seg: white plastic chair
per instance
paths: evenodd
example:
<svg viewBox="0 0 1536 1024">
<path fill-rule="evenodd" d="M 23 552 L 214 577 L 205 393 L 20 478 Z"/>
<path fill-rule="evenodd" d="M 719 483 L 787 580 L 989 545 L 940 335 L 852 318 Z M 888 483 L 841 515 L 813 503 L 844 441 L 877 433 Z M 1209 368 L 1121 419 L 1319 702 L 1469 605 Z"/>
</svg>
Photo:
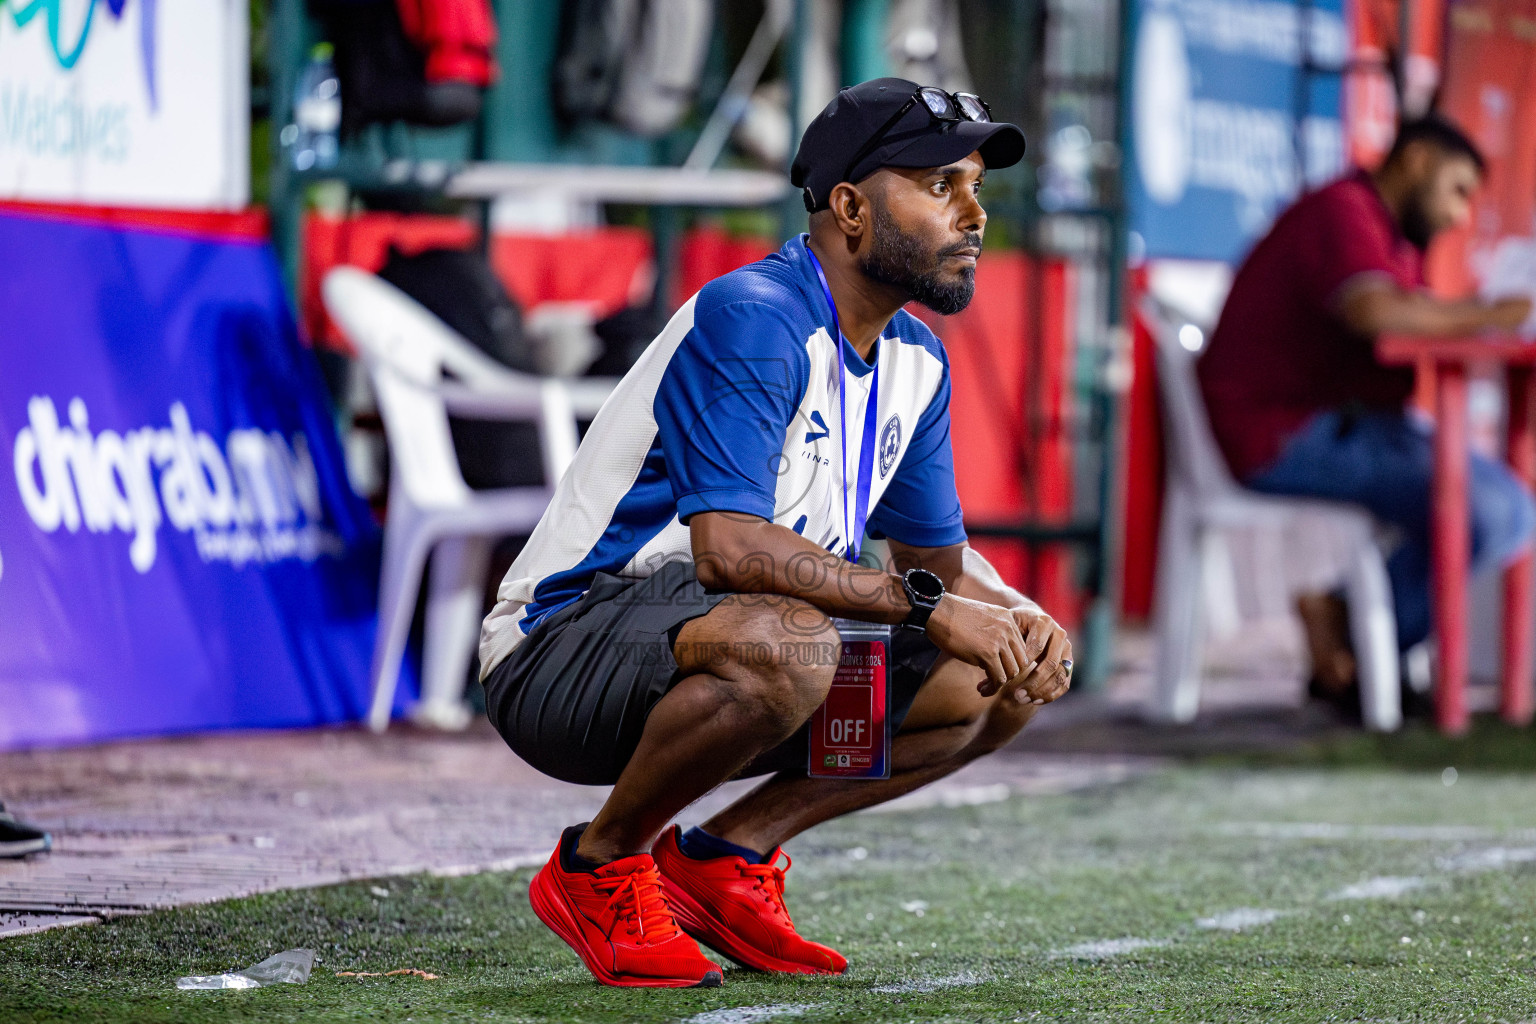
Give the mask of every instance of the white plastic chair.
<svg viewBox="0 0 1536 1024">
<path fill-rule="evenodd" d="M 1370 730 L 1393 731 L 1401 724 L 1398 653 L 1390 586 L 1372 517 L 1360 507 L 1334 502 L 1263 495 L 1240 488 L 1232 478 L 1212 436 L 1194 373 L 1194 353 L 1181 344 L 1180 333 L 1195 326 L 1149 299 L 1141 308 L 1154 337 L 1165 428 L 1167 475 L 1158 556 L 1154 625 L 1158 643 L 1153 714 L 1164 721 L 1189 722 L 1199 708 L 1205 608 L 1204 592 L 1213 535 L 1224 529 L 1251 526 L 1283 527 L 1303 513 L 1314 523 L 1324 520 L 1347 539 L 1348 558 L 1343 581 L 1349 608 L 1351 637 L 1358 664 L 1363 721 Z"/>
<path fill-rule="evenodd" d="M 461 694 L 477 641 L 484 584 L 494 538 L 533 531 L 578 447 L 577 414 L 594 415 L 613 383 L 606 381 L 567 381 L 535 377 L 510 370 L 481 353 L 420 304 L 378 277 L 349 266 L 329 271 L 321 289 L 328 313 L 359 352 L 368 370 L 390 448 L 391 477 L 380 584 L 378 630 L 371 669 L 372 699 L 367 723 L 375 731 L 386 730 L 418 591 L 429 553 L 435 556 L 425 622 L 422 701 L 411 711 L 415 720 L 445 728 L 463 727 L 469 718 Z M 537 424 L 545 485 L 478 491 L 470 489 L 462 477 L 450 432 L 449 415 Z"/>
</svg>

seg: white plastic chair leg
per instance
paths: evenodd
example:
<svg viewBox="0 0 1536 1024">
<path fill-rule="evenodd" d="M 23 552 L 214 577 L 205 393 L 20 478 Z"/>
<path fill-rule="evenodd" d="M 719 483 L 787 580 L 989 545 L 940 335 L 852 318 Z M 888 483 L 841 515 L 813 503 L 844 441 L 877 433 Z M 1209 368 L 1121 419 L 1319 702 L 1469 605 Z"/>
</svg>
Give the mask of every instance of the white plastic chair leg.
<svg viewBox="0 0 1536 1024">
<path fill-rule="evenodd" d="M 574 459 L 579 443 L 576 419 L 569 390 L 561 380 L 546 380 L 541 385 L 541 402 L 540 433 L 546 487 L 553 491 Z"/>
<path fill-rule="evenodd" d="M 1395 617 L 1389 579 L 1380 550 L 1367 535 L 1355 546 L 1345 583 L 1350 616 L 1351 641 L 1356 653 L 1363 722 L 1367 728 L 1377 731 L 1393 731 L 1400 727 L 1402 719 Z"/>
<path fill-rule="evenodd" d="M 1155 619 L 1158 645 L 1153 715 L 1165 721 L 1189 722 L 1198 710 L 1203 636 L 1202 612 L 1203 546 L 1190 499 L 1176 490 L 1170 490 L 1163 512 L 1159 543 Z"/>
<path fill-rule="evenodd" d="M 491 550 L 489 541 L 480 537 L 452 537 L 441 540 L 433 550 L 422 657 L 422 700 L 411 713 L 418 723 L 442 729 L 459 730 L 467 726 L 471 717 L 462 698 L 471 659 L 476 651 L 486 578 Z"/>
<path fill-rule="evenodd" d="M 1287 534 L 1283 527 L 1270 524 L 1256 524 L 1250 531 L 1258 576 L 1255 591 L 1257 617 L 1264 619 L 1289 617 L 1292 613 L 1290 606 L 1290 590 L 1284 546 Z"/>
<path fill-rule="evenodd" d="M 400 669 L 415 607 L 416 599 L 431 540 L 424 529 L 425 523 L 400 501 L 392 501 L 391 519 L 386 528 L 381 571 L 378 625 L 371 674 L 373 682 L 372 700 L 367 721 L 371 731 L 382 733 L 388 726 Z"/>
<path fill-rule="evenodd" d="M 1200 540 L 1201 554 L 1201 587 L 1204 604 L 1203 610 L 1205 631 L 1210 636 L 1223 640 L 1234 636 L 1241 628 L 1235 570 L 1230 544 L 1221 531 L 1210 529 L 1202 532 Z"/>
</svg>

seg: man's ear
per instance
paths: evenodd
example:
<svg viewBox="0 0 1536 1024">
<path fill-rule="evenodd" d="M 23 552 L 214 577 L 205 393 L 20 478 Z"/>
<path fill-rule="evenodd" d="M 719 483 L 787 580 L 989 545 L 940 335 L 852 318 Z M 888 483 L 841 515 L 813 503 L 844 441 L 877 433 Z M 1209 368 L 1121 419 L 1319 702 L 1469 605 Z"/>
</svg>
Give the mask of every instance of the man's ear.
<svg viewBox="0 0 1536 1024">
<path fill-rule="evenodd" d="M 834 187 L 829 197 L 829 210 L 840 232 L 852 241 L 857 241 L 870 229 L 871 213 L 870 198 L 856 186 L 845 182 Z"/>
<path fill-rule="evenodd" d="M 1415 181 L 1424 181 L 1433 171 L 1440 153 L 1435 147 L 1423 140 L 1415 140 L 1403 148 L 1403 167 Z"/>
</svg>

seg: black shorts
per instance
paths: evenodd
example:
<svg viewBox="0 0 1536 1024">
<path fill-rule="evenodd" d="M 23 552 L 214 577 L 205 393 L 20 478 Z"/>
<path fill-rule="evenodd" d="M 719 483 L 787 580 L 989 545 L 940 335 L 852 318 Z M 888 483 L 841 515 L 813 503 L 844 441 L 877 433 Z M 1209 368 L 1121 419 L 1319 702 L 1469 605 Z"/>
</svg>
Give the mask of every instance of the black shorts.
<svg viewBox="0 0 1536 1024">
<path fill-rule="evenodd" d="M 488 718 L 517 755 L 545 774 L 574 784 L 612 785 L 636 749 L 651 709 L 681 677 L 672 647 L 680 628 L 690 620 L 706 614 L 731 592 L 706 590 L 699 582 L 692 563 L 669 563 L 647 579 L 634 580 L 598 573 L 585 596 L 540 623 L 484 680 Z M 901 724 L 940 652 L 922 633 L 896 629 L 892 642 L 889 705 L 893 730 Z M 804 729 L 752 762 L 742 776 L 806 770 L 808 730 Z"/>
</svg>

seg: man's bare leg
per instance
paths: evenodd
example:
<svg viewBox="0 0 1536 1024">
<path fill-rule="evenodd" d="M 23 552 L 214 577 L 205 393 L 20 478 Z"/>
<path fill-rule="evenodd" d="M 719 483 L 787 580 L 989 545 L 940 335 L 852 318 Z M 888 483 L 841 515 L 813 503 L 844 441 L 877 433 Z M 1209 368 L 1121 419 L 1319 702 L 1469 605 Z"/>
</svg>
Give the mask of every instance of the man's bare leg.
<svg viewBox="0 0 1536 1024">
<path fill-rule="evenodd" d="M 763 854 L 818 823 L 896 798 L 955 771 L 967 763 L 1008 743 L 1031 719 L 1039 706 L 1017 701 L 1017 686 L 1005 686 L 990 698 L 981 697 L 975 688 L 983 677 L 981 670 L 941 655 L 919 693 L 892 746 L 892 777 L 884 780 L 817 779 L 796 773 L 779 773 L 701 825 L 707 833 Z"/>
<path fill-rule="evenodd" d="M 788 738 L 824 700 L 837 666 L 838 633 L 826 616 L 805 602 L 778 595 L 734 595 L 682 628 L 676 644 L 680 670 L 687 674 L 651 709 L 638 747 L 597 816 L 583 833 L 576 853 L 598 864 L 650 850 L 655 839 L 683 808 L 733 775 L 756 756 Z M 825 644 L 828 657 L 786 664 L 777 657 L 785 641 Z"/>
<path fill-rule="evenodd" d="M 1324 693 L 1332 695 L 1344 694 L 1357 679 L 1357 662 L 1351 646 L 1347 605 L 1341 597 L 1332 593 L 1308 593 L 1296 596 L 1296 609 L 1302 621 L 1315 676 Z"/>
</svg>

